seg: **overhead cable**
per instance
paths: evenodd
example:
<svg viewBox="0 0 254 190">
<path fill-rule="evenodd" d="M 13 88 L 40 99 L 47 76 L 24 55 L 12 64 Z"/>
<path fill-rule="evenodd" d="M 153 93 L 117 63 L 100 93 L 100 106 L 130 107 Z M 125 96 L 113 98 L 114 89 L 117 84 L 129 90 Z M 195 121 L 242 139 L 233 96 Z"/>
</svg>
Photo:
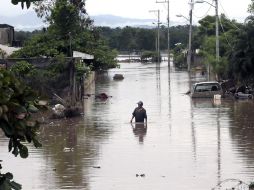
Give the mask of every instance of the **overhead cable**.
<svg viewBox="0 0 254 190">
<path fill-rule="evenodd" d="M 223 11 L 227 18 L 229 18 L 229 17 L 222 5 L 220 1 L 219 2 L 219 3 Z M 240 30 L 240 29 L 237 25 L 230 21 L 229 23 L 237 29 Z"/>
<path fill-rule="evenodd" d="M 234 48 L 230 43 L 228 39 L 225 31 L 220 18 L 219 17 L 219 22 L 221 27 L 223 31 L 223 35 L 224 35 L 226 40 L 229 47 L 233 50 Z"/>
<path fill-rule="evenodd" d="M 199 19 L 206 17 L 208 14 L 208 13 L 210 10 L 212 6 L 211 4 L 209 8 L 203 16 L 198 16 L 193 13 L 193 16 Z"/>
</svg>

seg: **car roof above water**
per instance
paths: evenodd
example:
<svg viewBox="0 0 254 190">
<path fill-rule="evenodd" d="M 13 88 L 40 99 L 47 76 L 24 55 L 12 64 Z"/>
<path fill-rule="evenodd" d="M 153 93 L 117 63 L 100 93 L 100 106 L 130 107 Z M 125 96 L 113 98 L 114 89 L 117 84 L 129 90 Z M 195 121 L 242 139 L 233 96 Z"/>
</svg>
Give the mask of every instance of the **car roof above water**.
<svg viewBox="0 0 254 190">
<path fill-rule="evenodd" d="M 218 84 L 219 86 L 219 83 L 215 81 L 209 81 L 205 82 L 198 82 L 193 85 L 207 84 Z"/>
</svg>

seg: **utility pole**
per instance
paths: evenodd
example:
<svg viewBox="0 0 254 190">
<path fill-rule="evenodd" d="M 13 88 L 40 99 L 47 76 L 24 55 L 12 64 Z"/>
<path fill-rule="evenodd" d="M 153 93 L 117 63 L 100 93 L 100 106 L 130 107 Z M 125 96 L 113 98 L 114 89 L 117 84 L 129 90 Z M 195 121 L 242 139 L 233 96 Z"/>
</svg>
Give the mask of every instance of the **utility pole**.
<svg viewBox="0 0 254 190">
<path fill-rule="evenodd" d="M 218 0 L 213 0 L 215 1 L 215 5 L 212 4 L 204 0 L 199 0 L 195 2 L 198 3 L 206 3 L 214 7 L 215 9 L 216 25 L 216 62 L 218 63 L 220 58 L 219 51 L 219 25 L 218 21 L 219 23 L 218 7 Z M 208 79 L 210 79 L 210 65 L 208 65 Z"/>
<path fill-rule="evenodd" d="M 158 51 L 158 46 L 157 39 L 157 35 L 155 38 L 155 49 L 157 53 Z"/>
<path fill-rule="evenodd" d="M 167 35 L 168 45 L 167 43 L 168 51 L 168 66 L 170 69 L 170 30 L 169 32 L 170 27 L 169 22 L 170 22 L 169 9 L 169 0 L 167 0 L 167 5 L 168 5 L 167 9 L 168 7 L 167 21 L 167 28 L 168 26 L 167 31 Z"/>
<path fill-rule="evenodd" d="M 170 9 L 168 8 L 170 8 L 169 4 L 169 0 L 164 0 L 166 1 L 156 1 L 156 3 L 167 3 L 167 43 L 168 59 L 168 65 L 170 68 L 170 33 L 169 28 L 170 30 L 170 23 L 169 25 L 170 21 L 169 11 Z"/>
<path fill-rule="evenodd" d="M 194 3 L 193 0 L 191 0 L 190 5 L 189 20 L 190 24 L 189 27 L 189 37 L 188 48 L 187 63 L 188 72 L 190 72 L 191 68 L 191 64 L 192 50 L 192 11 L 194 7 Z"/>
<path fill-rule="evenodd" d="M 157 28 L 158 38 L 157 42 L 158 44 L 158 59 L 157 57 L 158 61 L 159 64 L 160 60 L 160 10 L 158 10 L 158 24 Z"/>
<path fill-rule="evenodd" d="M 192 16 L 195 2 L 196 3 L 201 3 L 201 1 L 198 1 L 194 2 L 194 0 L 190 0 L 189 4 L 190 4 L 189 18 L 186 17 L 182 15 L 175 15 L 178 17 L 182 17 L 186 19 L 189 23 L 189 36 L 188 45 L 187 60 L 187 69 L 189 73 L 191 70 L 191 66 L 192 50 Z"/>
<path fill-rule="evenodd" d="M 148 12 L 156 12 L 157 14 L 157 19 L 158 17 L 157 24 L 157 58 L 158 56 L 157 60 L 159 64 L 160 62 L 160 23 L 161 25 L 160 20 L 160 10 L 151 10 Z"/>
<path fill-rule="evenodd" d="M 70 57 L 72 57 L 72 49 L 71 44 L 72 46 L 71 39 L 71 32 L 68 33 L 69 37 L 69 49 Z"/>
<path fill-rule="evenodd" d="M 219 60 L 219 31 L 218 22 L 219 18 L 218 13 L 218 0 L 215 0 L 215 5 L 216 19 L 216 61 L 218 64 Z"/>
<path fill-rule="evenodd" d="M 178 17 L 182 17 L 186 19 L 189 23 L 190 24 L 189 27 L 189 37 L 188 44 L 187 59 L 187 68 L 188 72 L 190 72 L 191 64 L 192 48 L 192 11 L 194 4 L 193 2 L 192 4 L 192 0 L 191 0 L 190 5 L 191 6 L 189 14 L 189 18 L 186 17 L 182 15 L 175 15 Z"/>
</svg>

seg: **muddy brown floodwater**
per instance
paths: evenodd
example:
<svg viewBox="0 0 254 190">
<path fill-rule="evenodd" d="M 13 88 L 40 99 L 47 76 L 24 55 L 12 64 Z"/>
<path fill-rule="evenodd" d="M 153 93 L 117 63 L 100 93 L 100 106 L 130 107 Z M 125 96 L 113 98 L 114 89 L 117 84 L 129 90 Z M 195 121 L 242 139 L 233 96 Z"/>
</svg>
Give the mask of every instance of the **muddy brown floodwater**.
<svg viewBox="0 0 254 190">
<path fill-rule="evenodd" d="M 185 71 L 168 70 L 167 63 L 155 64 L 121 63 L 121 69 L 112 69 L 107 73 L 101 74 L 96 82 L 86 93 L 96 94 L 103 93 L 113 96 L 105 101 L 96 99 L 92 96 L 85 100 L 85 113 L 84 117 L 65 120 L 55 120 L 48 125 L 41 127 L 40 138 L 43 145 L 42 149 L 36 149 L 29 145 L 30 154 L 27 159 L 16 158 L 7 150 L 8 140 L 1 134 L 0 143 L 1 148 L 0 157 L 3 162 L 3 172 L 8 171 L 12 172 L 16 181 L 22 183 L 24 190 L 69 189 L 104 190 L 199 190 L 213 189 L 219 182 L 232 178 L 242 180 L 247 183 L 254 181 L 254 105 L 253 100 L 246 101 L 224 100 L 218 102 L 208 99 L 199 99 L 193 100 L 183 93 L 188 91 L 192 82 L 204 80 L 199 73 L 191 76 Z M 148 124 L 147 128 L 130 124 L 131 114 L 139 100 L 143 100 L 148 116 Z M 118 81 L 113 80 L 114 74 L 124 74 L 124 80 Z"/>
</svg>

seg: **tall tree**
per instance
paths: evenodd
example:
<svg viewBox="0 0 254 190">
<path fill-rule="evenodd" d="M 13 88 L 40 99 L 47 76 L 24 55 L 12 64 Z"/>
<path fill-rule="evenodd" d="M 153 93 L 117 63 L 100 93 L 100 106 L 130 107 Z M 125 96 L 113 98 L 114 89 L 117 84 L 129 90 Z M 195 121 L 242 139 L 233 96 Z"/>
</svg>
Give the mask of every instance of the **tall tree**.
<svg viewBox="0 0 254 190">
<path fill-rule="evenodd" d="M 30 7 L 31 3 L 36 2 L 41 0 L 11 0 L 12 4 L 17 5 L 19 3 L 21 3 L 22 10 L 24 8 L 24 4 L 26 4 L 27 9 Z"/>
<path fill-rule="evenodd" d="M 214 73 L 217 74 L 218 78 L 223 78 L 228 76 L 224 75 L 227 73 L 228 69 L 228 55 L 234 46 L 235 38 L 235 34 L 239 27 L 242 27 L 234 20 L 227 19 L 226 16 L 222 14 L 220 17 L 220 25 L 219 29 L 220 33 L 219 39 L 220 43 L 220 61 L 218 62 L 216 61 L 215 54 L 215 17 L 213 16 L 208 16 L 203 19 L 199 21 L 200 25 L 196 34 L 194 38 L 195 40 L 194 46 L 195 48 L 199 48 L 201 50 L 201 54 L 205 59 L 207 64 L 211 65 Z"/>
<path fill-rule="evenodd" d="M 254 83 L 254 29 L 254 18 L 249 16 L 241 30 L 237 33 L 234 51 L 231 51 L 229 56 L 230 60 L 229 69 L 229 73 L 231 77 L 237 80 L 244 81 L 247 83 L 250 82 Z"/>
<path fill-rule="evenodd" d="M 252 15 L 254 15 L 254 0 L 251 0 L 251 2 L 248 7 L 248 12 Z"/>
<path fill-rule="evenodd" d="M 40 101 L 39 102 L 38 95 L 34 93 L 31 89 L 19 81 L 13 74 L 6 70 L 2 68 L 0 68 L 0 127 L 4 134 L 9 139 L 8 150 L 16 156 L 20 155 L 21 158 L 28 158 L 28 149 L 26 145 L 28 143 L 33 143 L 36 148 L 41 146 L 37 139 L 37 135 L 36 133 L 39 127 L 39 123 L 36 119 L 32 117 L 32 114 L 38 111 L 38 107 L 46 105 L 46 102 Z M 7 190 L 15 189 L 16 190 L 20 190 L 22 186 L 13 181 L 13 175 L 8 172 L 4 174 L 0 172 L 0 189 Z M 0 171 L 2 168 L 1 163 L 0 165 Z"/>
<path fill-rule="evenodd" d="M 95 58 L 95 64 L 99 67 L 107 68 L 107 66 L 111 67 L 116 66 L 115 55 L 116 57 L 116 52 L 109 49 L 104 41 L 93 26 L 91 21 L 85 9 L 85 1 L 81 0 L 54 0 L 50 1 L 44 0 L 46 1 L 38 2 L 36 4 L 36 10 L 39 15 L 44 18 L 49 25 L 45 32 L 39 35 L 35 36 L 29 41 L 25 44 L 24 48 L 14 54 L 14 56 L 18 57 L 41 56 L 53 57 L 57 55 L 63 54 L 66 56 L 71 56 L 73 50 L 85 52 L 96 55 Z M 32 50 L 35 46 L 37 50 Z"/>
</svg>

